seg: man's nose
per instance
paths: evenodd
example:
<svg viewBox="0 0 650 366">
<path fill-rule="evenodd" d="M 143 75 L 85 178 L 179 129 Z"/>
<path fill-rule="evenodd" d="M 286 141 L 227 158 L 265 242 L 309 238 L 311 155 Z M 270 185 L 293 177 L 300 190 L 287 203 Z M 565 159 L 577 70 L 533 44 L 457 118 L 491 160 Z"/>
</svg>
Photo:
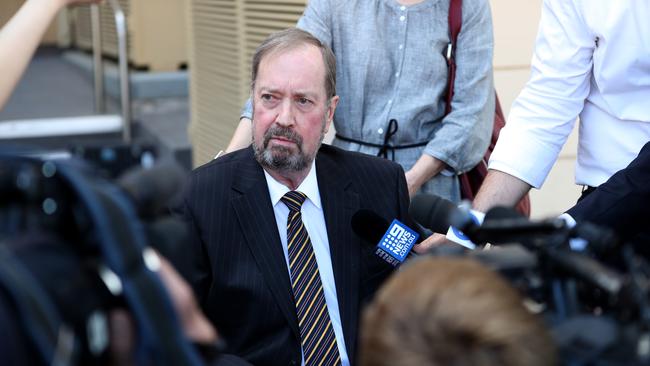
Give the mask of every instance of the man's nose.
<svg viewBox="0 0 650 366">
<path fill-rule="evenodd" d="M 279 107 L 278 113 L 276 117 L 276 123 L 283 126 L 292 126 L 295 122 L 295 117 L 293 107 L 291 100 L 285 99 L 287 100 L 283 100 Z"/>
</svg>

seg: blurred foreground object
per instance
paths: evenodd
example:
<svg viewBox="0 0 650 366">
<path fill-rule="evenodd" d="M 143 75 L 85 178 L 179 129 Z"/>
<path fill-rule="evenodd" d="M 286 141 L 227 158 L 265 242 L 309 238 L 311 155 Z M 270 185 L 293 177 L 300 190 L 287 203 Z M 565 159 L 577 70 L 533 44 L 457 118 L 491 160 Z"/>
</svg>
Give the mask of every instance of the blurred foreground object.
<svg viewBox="0 0 650 366">
<path fill-rule="evenodd" d="M 174 231 L 184 228 L 182 224 L 174 226 L 142 192 L 141 185 L 146 184 L 157 193 L 159 202 L 165 202 L 173 192 L 181 190 L 182 176 L 170 166 L 152 165 L 148 170 L 167 172 L 159 178 L 167 183 L 160 185 L 152 184 L 150 172 L 143 168 L 131 172 L 122 179 L 123 188 L 106 179 L 86 162 L 74 159 L 51 160 L 0 152 L 0 262 L 0 293 L 5 303 L 11 303 L 28 340 L 29 351 L 44 364 L 108 364 L 113 355 L 108 352 L 115 347 L 108 341 L 115 338 L 109 321 L 124 308 L 133 322 L 135 338 L 132 355 L 137 364 L 168 365 L 201 365 L 202 361 L 186 334 L 197 336 L 196 340 L 214 342 L 214 330 L 188 331 L 187 326 L 201 320 L 191 313 L 192 299 L 181 299 L 191 292 L 179 285 L 180 278 L 165 261 L 152 254 L 149 245 L 165 250 L 183 241 L 182 236 L 165 235 L 170 225 Z M 150 216 L 145 222 L 136 213 L 143 212 Z M 178 242 L 159 243 L 167 238 Z M 164 272 L 161 280 L 157 271 Z"/>
<path fill-rule="evenodd" d="M 555 350 L 552 340 L 541 319 L 527 310 L 524 306 L 522 297 L 500 276 L 473 260 L 426 257 L 416 260 L 405 266 L 390 279 L 378 293 L 374 302 L 366 309 L 361 332 L 361 366 L 397 365 L 469 365 L 477 366 L 498 365 L 512 366 L 519 365 L 542 366 L 555 364 Z"/>
</svg>

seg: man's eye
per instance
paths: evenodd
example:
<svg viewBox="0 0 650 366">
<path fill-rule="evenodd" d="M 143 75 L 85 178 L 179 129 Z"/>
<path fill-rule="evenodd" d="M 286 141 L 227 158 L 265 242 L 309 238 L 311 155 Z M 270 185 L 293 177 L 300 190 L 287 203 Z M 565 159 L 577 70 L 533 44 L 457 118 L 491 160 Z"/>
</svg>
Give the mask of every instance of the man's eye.
<svg viewBox="0 0 650 366">
<path fill-rule="evenodd" d="M 308 99 L 303 97 L 299 98 L 298 97 L 297 102 L 301 105 L 307 105 L 311 103 L 312 102 Z"/>
</svg>

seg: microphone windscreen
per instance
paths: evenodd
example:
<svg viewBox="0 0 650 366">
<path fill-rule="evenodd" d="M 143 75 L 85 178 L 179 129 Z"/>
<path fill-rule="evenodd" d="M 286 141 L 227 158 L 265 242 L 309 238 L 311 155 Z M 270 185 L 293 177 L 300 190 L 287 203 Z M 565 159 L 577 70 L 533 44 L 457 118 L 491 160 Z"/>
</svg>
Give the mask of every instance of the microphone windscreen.
<svg viewBox="0 0 650 366">
<path fill-rule="evenodd" d="M 352 228 L 356 235 L 374 245 L 379 242 L 389 227 L 390 223 L 385 219 L 373 211 L 366 209 L 361 209 L 352 216 L 351 223 Z"/>
<path fill-rule="evenodd" d="M 418 222 L 434 232 L 439 233 L 446 234 L 450 225 L 450 214 L 456 209 L 456 205 L 450 201 L 434 195 L 426 194 L 418 194 L 412 200 L 409 209 L 410 215 Z"/>
<path fill-rule="evenodd" d="M 170 203 L 182 190 L 186 175 L 184 169 L 177 164 L 171 161 L 164 161 L 148 169 L 142 169 L 140 168 L 128 171 L 121 176 L 118 180 L 119 186 L 126 191 L 131 198 L 140 216 L 145 217 L 155 217 L 168 207 Z"/>
</svg>

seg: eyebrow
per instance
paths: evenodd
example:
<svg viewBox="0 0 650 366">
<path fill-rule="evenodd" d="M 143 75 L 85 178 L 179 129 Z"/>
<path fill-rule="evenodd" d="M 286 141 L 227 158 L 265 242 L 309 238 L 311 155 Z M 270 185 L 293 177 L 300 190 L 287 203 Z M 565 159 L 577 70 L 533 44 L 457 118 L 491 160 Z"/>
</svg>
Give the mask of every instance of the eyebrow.
<svg viewBox="0 0 650 366">
<path fill-rule="evenodd" d="M 293 97 L 305 97 L 311 99 L 317 99 L 318 94 L 315 92 L 300 90 L 293 93 L 292 94 Z M 259 92 L 262 93 L 278 93 L 282 94 L 282 91 L 279 89 L 271 87 L 260 87 Z"/>
<path fill-rule="evenodd" d="M 317 99 L 317 93 L 309 92 L 297 92 L 293 94 L 295 95 L 293 96 L 300 97 L 304 97 L 310 99 Z"/>
</svg>

